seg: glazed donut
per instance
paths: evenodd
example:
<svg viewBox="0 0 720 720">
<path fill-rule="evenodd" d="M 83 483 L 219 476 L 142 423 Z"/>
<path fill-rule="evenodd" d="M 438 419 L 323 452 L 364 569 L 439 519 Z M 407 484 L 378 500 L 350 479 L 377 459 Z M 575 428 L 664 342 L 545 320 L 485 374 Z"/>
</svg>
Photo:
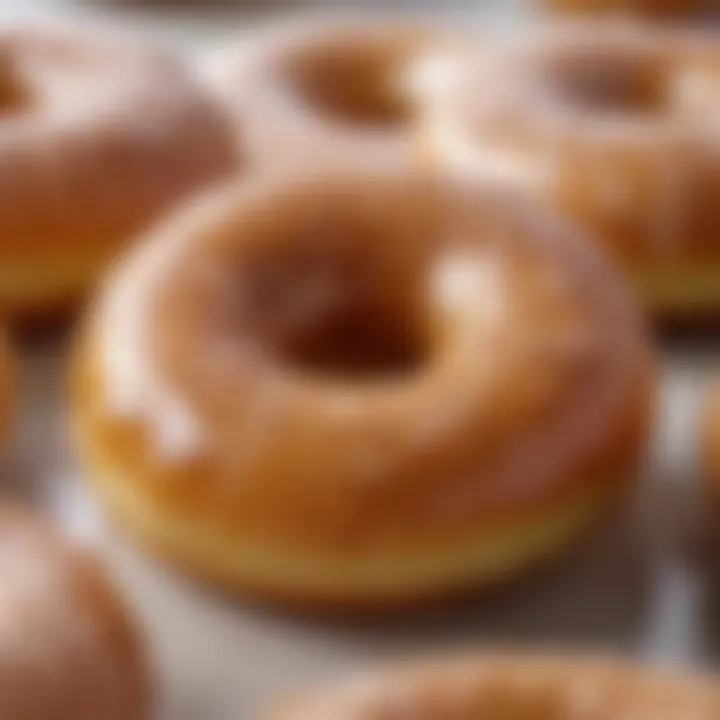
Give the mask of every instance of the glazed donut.
<svg viewBox="0 0 720 720">
<path fill-rule="evenodd" d="M 246 42 L 216 58 L 211 77 L 220 97 L 229 109 L 251 162 L 263 167 L 289 166 L 306 163 L 315 164 L 319 158 L 340 157 L 356 163 L 387 161 L 392 163 L 411 159 L 411 145 L 409 130 L 415 123 L 416 108 L 404 84 L 404 69 L 417 55 L 459 40 L 435 28 L 385 22 L 381 24 L 349 23 L 293 27 L 257 37 L 254 42 Z"/>
<path fill-rule="evenodd" d="M 506 49 L 489 50 L 464 63 L 450 55 L 426 59 L 423 92 L 425 107 L 422 137 L 423 158 L 467 176 L 507 183 L 551 202 L 593 233 L 628 270 L 651 309 L 662 316 L 720 309 L 720 147 L 715 122 L 720 106 L 720 44 L 681 32 L 668 32 L 617 21 L 566 24 Z"/>
<path fill-rule="evenodd" d="M 3 720 L 147 720 L 151 715 L 151 693 L 144 651 L 138 634 L 112 584 L 97 560 L 20 510 L 5 505 L 0 508 L 0 710 Z"/>
<path fill-rule="evenodd" d="M 0 306 L 11 313 L 44 313 L 76 301 L 121 244 L 162 211 L 199 186 L 230 171 L 237 165 L 237 142 L 220 107 L 199 88 L 179 62 L 155 50 L 89 30 L 7 28 L 0 31 L 0 237 Z"/>
<path fill-rule="evenodd" d="M 411 602 L 504 578 L 566 544 L 628 487 L 645 433 L 655 374 L 645 335 L 623 284 L 592 249 L 528 200 L 418 176 L 411 170 L 367 168 L 273 176 L 229 188 L 158 229 L 111 277 L 89 317 L 75 363 L 73 401 L 81 454 L 90 480 L 115 518 L 146 544 L 229 587 L 298 603 L 365 605 Z"/>
<path fill-rule="evenodd" d="M 490 655 L 484 657 L 419 664 L 362 675 L 329 688 L 290 699 L 279 707 L 261 716 L 270 720 L 400 720 L 410 718 L 429 720 L 477 720 L 481 718 L 511 720 L 624 720 L 628 718 L 645 718 L 653 720 L 714 720 L 720 711 L 720 694 L 712 678 L 639 667 L 623 661 L 574 657 Z"/>
</svg>

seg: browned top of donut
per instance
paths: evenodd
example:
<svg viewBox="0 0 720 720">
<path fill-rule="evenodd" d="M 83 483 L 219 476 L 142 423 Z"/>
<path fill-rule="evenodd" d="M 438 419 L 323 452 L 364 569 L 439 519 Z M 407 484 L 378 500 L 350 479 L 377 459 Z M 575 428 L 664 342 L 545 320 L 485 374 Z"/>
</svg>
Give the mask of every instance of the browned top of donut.
<svg viewBox="0 0 720 720">
<path fill-rule="evenodd" d="M 386 538 L 461 533 L 498 514 L 521 513 L 584 482 L 615 481 L 620 457 L 633 457 L 648 400 L 649 358 L 644 333 L 631 298 L 608 264 L 584 240 L 529 201 L 492 190 L 421 177 L 408 171 L 344 170 L 266 178 L 232 187 L 166 225 L 111 278 L 88 336 L 92 370 L 82 377 L 80 407 L 92 417 L 99 444 L 145 468 L 127 475 L 163 501 L 251 533 L 279 535 L 306 543 L 373 546 Z"/>
<path fill-rule="evenodd" d="M 0 225 L 4 253 L 61 245 L 71 253 L 127 238 L 172 201 L 176 201 L 198 185 L 230 171 L 236 164 L 235 142 L 220 111 L 191 77 L 191 73 L 177 57 L 143 44 L 88 29 L 19 27 L 0 30 Z"/>
<path fill-rule="evenodd" d="M 720 712 L 720 697 L 715 681 L 640 668 L 614 660 L 602 661 L 568 657 L 562 658 L 490 656 L 477 659 L 433 663 L 371 673 L 312 694 L 298 696 L 267 716 L 273 720 L 478 720 L 623 720 L 639 718 L 646 720 L 714 720 Z"/>
<path fill-rule="evenodd" d="M 110 581 L 95 559 L 17 509 L 3 506 L 0 510 L 0 715 L 9 720 L 45 720 L 50 717 L 60 720 L 139 720 L 148 717 L 150 704 L 147 670 L 136 633 Z"/>
</svg>

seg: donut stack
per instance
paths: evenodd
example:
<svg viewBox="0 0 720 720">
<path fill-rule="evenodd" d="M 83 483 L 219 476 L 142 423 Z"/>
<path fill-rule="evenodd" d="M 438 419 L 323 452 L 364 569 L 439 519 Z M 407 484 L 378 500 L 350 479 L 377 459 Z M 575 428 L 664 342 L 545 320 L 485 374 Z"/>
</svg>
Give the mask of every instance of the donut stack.
<svg viewBox="0 0 720 720">
<path fill-rule="evenodd" d="M 658 363 L 646 319 L 692 321 L 720 310 L 720 42 L 687 27 L 638 23 L 625 17 L 553 24 L 503 44 L 423 23 L 348 21 L 259 33 L 201 67 L 156 47 L 81 30 L 5 29 L 0 36 L 0 302 L 11 326 L 84 304 L 71 363 L 71 417 L 85 478 L 109 517 L 144 548 L 226 590 L 276 604 L 341 611 L 403 608 L 504 583 L 563 554 L 633 494 L 655 413 Z M 22 510 L 0 507 L 0 719 L 5 720 L 141 720 L 152 716 L 154 691 L 145 644 L 122 595 L 93 552 L 78 547 Z M 720 695 L 712 678 L 665 674 L 613 661 L 500 654 L 423 663 L 366 676 L 279 704 L 266 717 L 281 720 L 476 720 L 480 717 L 537 720 L 718 720 Z M 10 416 L 14 365 L 6 336 L 0 346 L 0 420 Z M 706 442 L 708 466 L 718 468 L 712 412 Z"/>
</svg>

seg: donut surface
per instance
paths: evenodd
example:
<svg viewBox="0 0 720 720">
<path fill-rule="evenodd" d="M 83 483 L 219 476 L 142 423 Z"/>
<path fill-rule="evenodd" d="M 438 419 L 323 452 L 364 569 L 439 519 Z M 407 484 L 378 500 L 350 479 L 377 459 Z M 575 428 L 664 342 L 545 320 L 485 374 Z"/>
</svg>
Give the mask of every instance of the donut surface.
<svg viewBox="0 0 720 720">
<path fill-rule="evenodd" d="M 151 716 L 151 694 L 144 654 L 137 632 L 109 579 L 95 559 L 20 510 L 2 505 L 0 517 L 0 716 L 5 720 L 148 720 Z"/>
<path fill-rule="evenodd" d="M 446 80 L 427 92 L 423 144 L 433 161 L 467 175 L 508 183 L 550 201 L 592 232 L 628 270 L 653 311 L 671 313 L 720 308 L 720 146 L 715 119 L 720 105 L 720 45 L 710 37 L 661 30 L 618 21 L 565 24 L 504 49 L 488 50 L 464 66 L 456 61 Z"/>
<path fill-rule="evenodd" d="M 197 187 L 231 171 L 236 165 L 236 141 L 220 108 L 197 86 L 181 63 L 150 48 L 88 30 L 5 28 L 0 31 L 0 304 L 10 312 L 42 312 L 76 301 L 123 242 L 160 213 Z"/>
<path fill-rule="evenodd" d="M 118 520 L 150 545 L 229 586 L 287 599 L 365 603 L 413 600 L 470 584 L 491 582 L 549 554 L 591 523 L 628 485 L 644 438 L 654 378 L 644 330 L 625 287 L 594 249 L 529 201 L 478 187 L 442 183 L 405 171 L 334 169 L 307 176 L 269 177 L 225 190 L 162 227 L 113 274 L 90 315 L 80 344 L 74 375 L 74 412 L 87 476 Z"/>
<path fill-rule="evenodd" d="M 715 720 L 720 712 L 720 695 L 712 678 L 695 677 L 635 666 L 626 662 L 570 657 L 515 656 L 511 655 L 429 663 L 366 674 L 326 689 L 288 700 L 284 705 L 262 716 L 268 720 L 401 720 L 421 718 L 425 720 L 584 720 L 625 720 L 632 717 L 650 720 Z"/>
<path fill-rule="evenodd" d="M 357 23 L 326 23 L 292 27 L 258 37 L 254 42 L 238 42 L 239 47 L 220 57 L 214 82 L 234 118 L 251 163 L 264 167 L 289 166 L 300 163 L 314 164 L 328 157 L 342 157 L 356 163 L 386 161 L 390 163 L 407 161 L 411 155 L 410 129 L 414 124 L 417 110 L 405 84 L 404 72 L 414 56 L 458 40 L 436 28 L 389 22 L 378 24 L 361 21 Z"/>
</svg>

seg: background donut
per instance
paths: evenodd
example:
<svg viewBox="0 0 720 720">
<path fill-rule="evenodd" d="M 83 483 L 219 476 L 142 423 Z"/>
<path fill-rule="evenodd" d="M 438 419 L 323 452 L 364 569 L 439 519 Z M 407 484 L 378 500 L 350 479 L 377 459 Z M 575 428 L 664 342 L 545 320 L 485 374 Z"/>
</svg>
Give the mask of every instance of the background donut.
<svg viewBox="0 0 720 720">
<path fill-rule="evenodd" d="M 139 634 L 116 590 L 97 559 L 64 539 L 19 509 L 4 504 L 0 510 L 0 716 L 9 720 L 99 720 L 149 720 L 151 716 L 152 693 L 147 662 Z"/>
<path fill-rule="evenodd" d="M 3 113 L 0 140 L 0 304 L 9 314 L 52 312 L 54 308 L 77 301 L 97 277 L 102 268 L 136 232 L 195 189 L 238 168 L 236 141 L 218 107 L 193 80 L 180 60 L 132 41 L 81 29 L 6 27 L 0 33 L 0 106 Z"/>
<path fill-rule="evenodd" d="M 408 162 L 411 157 L 410 134 L 417 110 L 404 84 L 404 73 L 415 55 L 469 41 L 437 26 L 410 21 L 369 22 L 349 20 L 293 26 L 243 41 L 238 38 L 238 47 L 216 56 L 212 76 L 214 85 L 233 117 L 252 164 L 258 167 L 292 167 L 303 164 L 313 166 L 319 159 L 338 158 L 358 164 L 384 162 Z"/>
<path fill-rule="evenodd" d="M 713 720 L 720 709 L 720 695 L 712 677 L 702 678 L 645 668 L 625 662 L 574 657 L 489 655 L 482 657 L 419 663 L 405 667 L 365 673 L 325 689 L 288 699 L 284 704 L 261 717 L 272 720 L 396 720 L 421 717 L 425 720 L 500 718 L 536 720 L 572 720 L 586 716 L 614 720 L 632 716 L 651 717 L 655 720 Z"/>
<path fill-rule="evenodd" d="M 716 200 L 720 183 L 720 157 L 712 125 L 717 113 L 720 51 L 713 38 L 619 22 L 592 21 L 553 26 L 500 49 L 477 54 L 475 64 L 456 64 L 455 76 L 438 91 L 429 91 L 422 144 L 424 156 L 463 175 L 503 183 L 543 198 L 584 226 L 626 268 L 651 311 L 662 317 L 715 313 L 720 305 L 718 290 L 720 207 Z"/>
</svg>

